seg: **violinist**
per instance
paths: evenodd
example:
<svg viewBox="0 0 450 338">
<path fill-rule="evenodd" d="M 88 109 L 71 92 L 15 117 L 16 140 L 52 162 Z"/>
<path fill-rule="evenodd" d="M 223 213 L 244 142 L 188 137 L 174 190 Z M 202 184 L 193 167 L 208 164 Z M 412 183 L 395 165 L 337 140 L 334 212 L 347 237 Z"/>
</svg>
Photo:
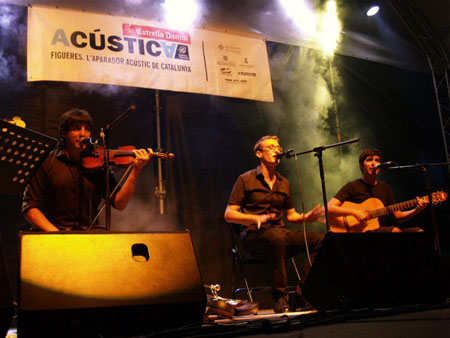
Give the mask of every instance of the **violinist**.
<svg viewBox="0 0 450 338">
<path fill-rule="evenodd" d="M 22 207 L 22 212 L 25 218 L 31 225 L 44 231 L 73 230 L 85 230 L 90 224 L 92 219 L 96 216 L 101 199 L 105 192 L 105 177 L 102 171 L 85 170 L 82 165 L 82 155 L 86 147 L 82 140 L 90 137 L 93 129 L 93 120 L 88 112 L 74 107 L 61 116 L 59 127 L 59 141 L 58 148 L 51 152 L 29 183 L 24 191 Z M 124 210 L 134 193 L 138 178 L 142 169 L 149 161 L 153 154 L 152 149 L 133 150 L 132 169 L 128 177 L 121 188 L 111 197 L 111 204 L 115 209 Z M 111 192 L 117 183 L 111 173 Z"/>
</svg>

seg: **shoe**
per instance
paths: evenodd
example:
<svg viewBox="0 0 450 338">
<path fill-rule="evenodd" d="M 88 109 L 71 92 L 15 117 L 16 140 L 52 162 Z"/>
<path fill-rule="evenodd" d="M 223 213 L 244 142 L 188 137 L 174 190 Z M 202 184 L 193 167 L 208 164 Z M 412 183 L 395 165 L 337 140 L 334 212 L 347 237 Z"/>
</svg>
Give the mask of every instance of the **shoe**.
<svg viewBox="0 0 450 338">
<path fill-rule="evenodd" d="M 289 304 L 289 299 L 287 294 L 279 298 L 274 304 L 274 312 L 277 313 L 282 313 L 289 312 L 290 309 Z"/>
<path fill-rule="evenodd" d="M 259 309 L 259 304 L 246 301 L 242 301 L 236 306 L 234 315 L 237 316 L 247 316 L 251 314 L 257 314 L 257 313 Z"/>
<path fill-rule="evenodd" d="M 312 306 L 304 297 L 297 294 L 293 297 L 293 303 L 292 301 L 290 305 L 290 309 L 293 313 L 294 312 L 310 311 L 314 309 Z"/>
</svg>

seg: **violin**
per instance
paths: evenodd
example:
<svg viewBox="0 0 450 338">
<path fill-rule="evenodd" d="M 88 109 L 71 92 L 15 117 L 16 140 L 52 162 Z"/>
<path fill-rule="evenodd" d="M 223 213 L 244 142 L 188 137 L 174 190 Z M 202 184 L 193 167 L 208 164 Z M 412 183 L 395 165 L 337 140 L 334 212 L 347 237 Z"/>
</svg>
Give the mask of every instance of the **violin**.
<svg viewBox="0 0 450 338">
<path fill-rule="evenodd" d="M 132 151 L 136 149 L 134 146 L 123 146 L 116 149 L 109 149 L 108 153 L 110 163 L 120 167 L 126 167 L 132 163 L 135 156 Z M 105 160 L 105 154 L 104 147 L 100 146 L 96 146 L 91 153 L 87 154 L 82 159 L 82 163 L 83 167 L 89 170 L 93 170 L 101 168 L 104 164 Z M 173 153 L 159 152 L 148 152 L 153 156 L 169 161 L 174 160 L 175 156 Z"/>
</svg>

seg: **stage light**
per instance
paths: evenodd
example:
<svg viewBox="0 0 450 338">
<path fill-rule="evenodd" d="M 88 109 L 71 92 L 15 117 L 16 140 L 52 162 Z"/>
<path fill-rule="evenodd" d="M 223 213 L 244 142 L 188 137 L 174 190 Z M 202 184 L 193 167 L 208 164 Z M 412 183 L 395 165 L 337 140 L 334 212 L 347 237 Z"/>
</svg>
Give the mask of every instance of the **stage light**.
<svg viewBox="0 0 450 338">
<path fill-rule="evenodd" d="M 309 9 L 304 0 L 279 0 L 281 5 L 284 7 L 287 16 L 291 18 L 296 25 L 304 32 L 308 35 L 312 36 L 316 33 L 317 20 L 316 16 L 310 8 Z"/>
<path fill-rule="evenodd" d="M 307 1 L 303 0 L 279 0 L 281 5 L 284 7 L 287 16 L 289 16 L 305 35 L 306 39 L 314 43 L 325 52 L 326 55 L 333 55 L 340 39 L 341 24 L 337 15 L 336 0 L 329 0 L 326 4 L 326 8 L 318 10 L 315 12 L 307 6 Z"/>
<path fill-rule="evenodd" d="M 332 0 L 327 2 L 325 13 L 324 11 L 321 16 L 318 35 L 318 39 L 322 48 L 326 55 L 333 55 L 336 48 L 340 40 L 341 25 L 337 14 L 336 1 Z"/>
<path fill-rule="evenodd" d="M 366 13 L 367 16 L 373 16 L 377 14 L 379 10 L 379 6 L 377 5 L 370 5 Z"/>
<path fill-rule="evenodd" d="M 199 10 L 199 6 L 195 0 L 165 0 L 164 6 L 165 10 L 165 21 L 169 27 L 174 29 L 185 30 L 193 26 L 197 18 Z"/>
</svg>

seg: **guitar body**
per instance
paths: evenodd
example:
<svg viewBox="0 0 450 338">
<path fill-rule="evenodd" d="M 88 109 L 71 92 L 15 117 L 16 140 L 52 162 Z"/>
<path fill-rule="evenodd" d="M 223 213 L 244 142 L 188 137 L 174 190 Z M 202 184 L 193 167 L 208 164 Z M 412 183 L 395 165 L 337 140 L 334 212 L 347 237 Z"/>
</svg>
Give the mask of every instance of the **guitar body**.
<svg viewBox="0 0 450 338">
<path fill-rule="evenodd" d="M 337 217 L 331 217 L 329 221 L 330 225 L 330 231 L 337 232 L 352 232 L 359 233 L 380 228 L 378 218 L 374 218 L 370 219 L 363 224 L 362 224 L 353 216 L 339 216 Z M 347 201 L 342 204 L 342 207 L 362 211 L 378 209 L 384 207 L 384 205 L 379 199 L 375 198 L 370 198 L 359 204 Z"/>
</svg>

